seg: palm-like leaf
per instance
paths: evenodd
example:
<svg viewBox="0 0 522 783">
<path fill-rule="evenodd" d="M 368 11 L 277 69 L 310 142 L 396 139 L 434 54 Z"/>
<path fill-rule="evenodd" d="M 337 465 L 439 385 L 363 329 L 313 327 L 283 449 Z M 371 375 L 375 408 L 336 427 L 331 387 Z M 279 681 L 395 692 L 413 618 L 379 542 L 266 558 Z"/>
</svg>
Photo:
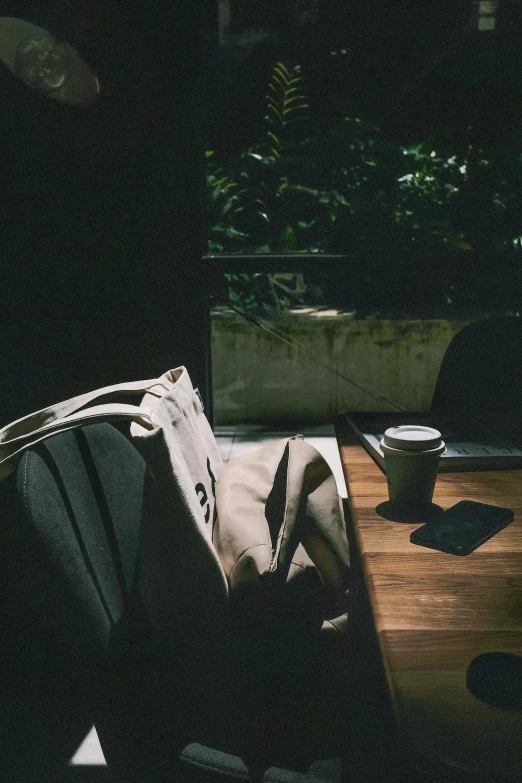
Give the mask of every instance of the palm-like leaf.
<svg viewBox="0 0 522 783">
<path fill-rule="evenodd" d="M 308 104 L 304 95 L 301 91 L 302 79 L 297 66 L 291 69 L 287 68 L 283 63 L 279 62 L 274 67 L 268 89 L 267 99 L 267 111 L 266 120 L 280 130 L 292 123 L 308 119 Z M 277 134 L 269 131 L 269 136 L 278 148 L 280 144 Z"/>
</svg>

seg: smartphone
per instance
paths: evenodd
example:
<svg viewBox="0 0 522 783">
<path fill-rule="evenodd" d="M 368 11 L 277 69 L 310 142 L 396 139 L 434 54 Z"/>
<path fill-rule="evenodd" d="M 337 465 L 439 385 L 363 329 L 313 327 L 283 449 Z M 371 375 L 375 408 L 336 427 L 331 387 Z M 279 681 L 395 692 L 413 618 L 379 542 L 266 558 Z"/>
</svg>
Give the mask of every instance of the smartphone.
<svg viewBox="0 0 522 783">
<path fill-rule="evenodd" d="M 467 555 L 510 523 L 514 517 L 513 512 L 508 509 L 487 504 L 464 500 L 458 503 L 433 520 L 418 528 L 410 534 L 410 539 L 412 543 L 456 555 Z"/>
</svg>

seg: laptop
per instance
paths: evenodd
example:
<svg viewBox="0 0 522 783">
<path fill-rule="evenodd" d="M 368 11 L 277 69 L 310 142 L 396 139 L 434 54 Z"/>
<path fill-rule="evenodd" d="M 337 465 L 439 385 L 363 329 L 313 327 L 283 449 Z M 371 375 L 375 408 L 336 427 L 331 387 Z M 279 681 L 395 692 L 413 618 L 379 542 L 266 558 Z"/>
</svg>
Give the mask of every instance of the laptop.
<svg viewBox="0 0 522 783">
<path fill-rule="evenodd" d="M 379 445 L 385 431 L 389 427 L 405 424 L 414 424 L 430 426 L 440 431 L 447 449 L 441 458 L 439 471 L 505 470 L 522 468 L 522 439 L 517 426 L 512 428 L 512 440 L 505 436 L 506 428 L 506 417 L 502 416 L 497 421 L 494 415 L 487 422 L 481 417 L 469 417 L 461 415 L 442 416 L 434 413 L 372 412 L 349 412 L 344 415 L 346 421 L 367 451 L 384 471 L 384 456 Z"/>
</svg>

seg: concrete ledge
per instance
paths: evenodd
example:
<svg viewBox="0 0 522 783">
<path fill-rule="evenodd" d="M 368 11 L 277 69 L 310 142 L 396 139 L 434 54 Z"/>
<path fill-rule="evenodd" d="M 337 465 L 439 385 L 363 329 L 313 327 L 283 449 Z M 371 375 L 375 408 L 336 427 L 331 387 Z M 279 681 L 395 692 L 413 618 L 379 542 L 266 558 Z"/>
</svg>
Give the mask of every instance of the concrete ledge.
<svg viewBox="0 0 522 783">
<path fill-rule="evenodd" d="M 330 310 L 309 308 L 306 312 L 296 312 L 268 321 L 264 315 L 264 329 L 249 322 L 233 311 L 221 310 L 212 313 L 212 355 L 215 423 L 219 425 L 256 424 L 267 426 L 298 426 L 331 423 L 336 415 L 346 410 L 389 410 L 383 396 L 411 411 L 423 411 L 429 408 L 441 361 L 451 339 L 470 320 L 385 320 L 373 317 L 364 319 Z"/>
</svg>

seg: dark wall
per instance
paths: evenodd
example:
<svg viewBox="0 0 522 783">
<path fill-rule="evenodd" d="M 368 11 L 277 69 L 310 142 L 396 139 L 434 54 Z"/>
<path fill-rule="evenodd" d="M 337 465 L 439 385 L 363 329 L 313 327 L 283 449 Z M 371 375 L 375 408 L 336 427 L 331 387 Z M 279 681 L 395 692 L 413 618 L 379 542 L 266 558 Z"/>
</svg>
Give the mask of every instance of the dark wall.
<svg viewBox="0 0 522 783">
<path fill-rule="evenodd" d="M 80 51 L 99 75 L 102 91 L 98 103 L 85 109 L 61 106 L 27 88 L 2 66 L 0 77 L 1 107 L 4 132 L 0 145 L 0 277 L 2 292 L 0 351 L 0 423 L 96 386 L 127 380 L 150 377 L 184 363 L 196 384 L 205 385 L 204 343 L 205 305 L 201 257 L 204 246 L 204 209 L 203 132 L 208 123 L 200 92 L 200 62 L 202 50 L 214 33 L 212 5 L 159 1 L 141 5 L 105 2 L 47 3 L 0 3 L 0 16 L 17 16 L 34 22 L 67 40 Z"/>
</svg>

